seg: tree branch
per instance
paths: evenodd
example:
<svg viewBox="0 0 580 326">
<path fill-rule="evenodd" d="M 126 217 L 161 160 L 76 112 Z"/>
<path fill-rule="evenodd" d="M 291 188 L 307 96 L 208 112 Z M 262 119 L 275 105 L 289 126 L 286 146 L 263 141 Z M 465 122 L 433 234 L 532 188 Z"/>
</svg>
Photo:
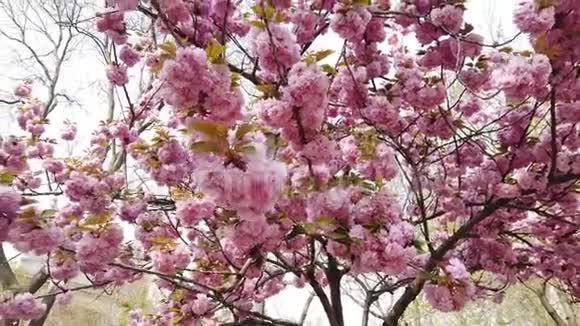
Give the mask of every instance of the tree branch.
<svg viewBox="0 0 580 326">
<path fill-rule="evenodd" d="M 306 273 L 308 280 L 316 295 L 320 301 L 324 309 L 328 319 L 331 326 L 342 326 L 336 318 L 332 305 L 323 289 L 320 285 L 316 280 L 312 268 Z"/>
<path fill-rule="evenodd" d="M 301 314 L 299 321 L 299 325 L 302 326 L 303 326 L 307 317 L 310 306 L 315 296 L 315 294 L 314 293 L 310 293 L 310 294 L 306 301 Z"/>
<path fill-rule="evenodd" d="M 328 268 L 326 272 L 326 276 L 328 280 L 330 290 L 332 307 L 336 320 L 340 326 L 344 326 L 343 310 L 342 306 L 341 293 L 341 284 L 342 272 L 338 268 L 338 263 L 332 255 L 328 255 Z"/>
<path fill-rule="evenodd" d="M 421 291 L 427 280 L 426 274 L 434 270 L 438 263 L 445 255 L 451 249 L 474 227 L 480 222 L 492 214 L 503 205 L 510 201 L 506 199 L 501 199 L 497 201 L 489 204 L 480 212 L 461 227 L 439 247 L 431 255 L 424 268 L 410 285 L 407 286 L 403 294 L 395 303 L 392 309 L 388 314 L 383 326 L 397 326 L 400 318 L 403 314 L 410 303 L 414 301 Z"/>
<path fill-rule="evenodd" d="M 556 108 L 556 92 L 554 87 L 550 94 L 550 118 L 551 150 L 550 156 L 551 160 L 551 164 L 548 176 L 548 179 L 551 180 L 554 175 L 556 171 L 558 146 L 557 145 L 557 131 Z"/>
</svg>

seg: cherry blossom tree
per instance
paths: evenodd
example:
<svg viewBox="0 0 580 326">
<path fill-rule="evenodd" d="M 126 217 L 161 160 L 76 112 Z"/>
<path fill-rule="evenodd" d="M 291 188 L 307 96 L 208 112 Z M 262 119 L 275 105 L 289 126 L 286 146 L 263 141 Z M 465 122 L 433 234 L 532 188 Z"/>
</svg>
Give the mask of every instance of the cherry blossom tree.
<svg viewBox="0 0 580 326">
<path fill-rule="evenodd" d="M 497 302 L 512 284 L 540 279 L 575 299 L 580 297 L 578 211 L 580 92 L 580 2 L 571 0 L 523 0 L 516 7 L 513 20 L 521 32 L 502 43 L 489 43 L 463 18 L 468 3 L 462 0 L 403 0 L 398 5 L 386 0 L 248 0 L 114 0 L 93 19 L 97 30 L 107 36 L 104 71 L 124 108 L 94 131 L 84 153 L 78 157 L 57 157 L 53 147 L 76 138 L 75 125 L 53 126 L 45 118 L 54 106 L 37 100 L 30 84 L 17 85 L 19 135 L 3 135 L 0 156 L 0 239 L 20 251 L 46 257 L 46 277 L 58 290 L 35 295 L 25 291 L 5 292 L 0 303 L 0 317 L 10 321 L 38 319 L 47 310 L 41 299 L 62 296 L 77 290 L 66 282 L 81 274 L 91 281 L 91 287 L 110 289 L 151 274 L 163 295 L 155 314 L 132 311 L 129 325 L 302 325 L 305 313 L 293 320 L 283 320 L 255 308 L 289 287 L 306 288 L 323 308 L 330 326 L 345 326 L 343 286 L 348 280 L 359 284 L 364 293 L 362 326 L 368 325 L 371 314 L 388 326 L 397 325 L 406 310 L 421 294 L 436 310 L 459 311 L 471 300 L 486 298 Z M 136 33 L 127 23 L 135 17 L 144 17 L 152 23 L 148 33 Z M 132 91 L 134 84 L 144 85 L 130 72 L 144 68 L 151 79 L 140 95 Z M 516 49 L 509 46 L 518 37 L 528 37 L 533 49 Z M 58 197 L 58 209 L 45 208 L 39 197 Z M 62 128 L 60 140 L 44 136 L 48 128 Z M 32 182 L 35 175 L 48 175 L 46 182 Z"/>
</svg>

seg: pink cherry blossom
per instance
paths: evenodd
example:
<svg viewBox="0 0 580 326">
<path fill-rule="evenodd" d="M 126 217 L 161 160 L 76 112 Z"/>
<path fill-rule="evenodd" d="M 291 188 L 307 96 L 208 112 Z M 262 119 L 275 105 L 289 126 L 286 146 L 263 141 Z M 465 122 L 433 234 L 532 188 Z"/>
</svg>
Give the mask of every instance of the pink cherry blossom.
<svg viewBox="0 0 580 326">
<path fill-rule="evenodd" d="M 258 63 L 261 69 L 266 73 L 273 75 L 276 79 L 300 59 L 300 50 L 296 42 L 294 35 L 290 32 L 289 28 L 283 25 L 276 25 L 272 24 L 268 26 L 268 31 L 260 29 L 256 29 L 252 30 L 253 52 L 258 59 Z"/>
<path fill-rule="evenodd" d="M 0 318 L 8 320 L 17 320 L 21 319 L 28 320 L 32 320 L 40 318 L 44 313 L 46 309 L 46 305 L 35 299 L 32 294 L 28 293 L 18 294 L 13 298 L 6 302 L 0 303 Z"/>
<path fill-rule="evenodd" d="M 92 273 L 96 272 L 114 259 L 120 249 L 119 247 L 123 239 L 122 229 L 118 226 L 112 226 L 99 235 L 93 235 L 89 233 L 84 234 L 81 240 L 77 243 L 76 248 L 77 252 L 76 257 L 79 263 L 81 271 Z"/>
<path fill-rule="evenodd" d="M 299 10 L 292 14 L 291 20 L 294 25 L 294 33 L 296 37 L 297 42 L 301 44 L 307 43 L 313 40 L 317 32 L 317 28 L 322 28 L 319 27 L 320 19 L 314 12 L 307 10 Z"/>
<path fill-rule="evenodd" d="M 514 57 L 508 62 L 499 64 L 496 70 L 494 70 L 491 77 L 494 83 L 498 88 L 503 89 L 507 96 L 517 98 L 521 98 L 526 94 L 542 94 L 543 88 L 547 85 L 550 74 L 552 71 L 548 58 L 542 55 L 535 55 L 531 58 Z M 505 76 L 513 76 L 513 78 L 508 78 Z"/>
<path fill-rule="evenodd" d="M 124 19 L 124 14 L 121 12 L 107 12 L 99 16 L 96 21 L 96 26 L 98 31 L 106 34 L 112 39 L 114 43 L 119 45 L 124 44 L 127 40 L 126 29 Z"/>
<path fill-rule="evenodd" d="M 445 6 L 438 8 L 433 9 L 430 14 L 431 22 L 436 26 L 443 28 L 446 32 L 453 33 L 457 33 L 461 28 L 463 24 L 463 11 L 461 8 L 451 5 L 445 5 Z"/>
<path fill-rule="evenodd" d="M 121 11 L 125 11 L 134 10 L 136 9 L 138 4 L 139 4 L 139 0 L 116 0 L 116 7 Z"/>
<path fill-rule="evenodd" d="M 16 217 L 20 206 L 21 197 L 19 193 L 12 189 L 8 187 L 2 185 L 0 188 L 0 218 L 3 220 L 7 220 L 11 221 Z"/>
<path fill-rule="evenodd" d="M 26 97 L 30 95 L 32 89 L 30 84 L 28 83 L 22 83 L 18 85 L 17 85 L 15 89 L 14 90 L 14 95 L 18 96 L 19 97 Z"/>
<path fill-rule="evenodd" d="M 259 102 L 255 104 L 255 108 L 260 119 L 266 124 L 270 126 L 280 128 L 286 126 L 290 121 L 292 117 L 292 109 L 290 105 L 286 102 L 278 100 L 271 99 L 267 99 Z"/>
<path fill-rule="evenodd" d="M 64 127 L 61 131 L 61 139 L 68 141 L 71 141 L 75 139 L 77 131 L 77 127 L 76 124 L 69 121 L 64 122 Z"/>
<path fill-rule="evenodd" d="M 514 13 L 514 22 L 516 25 L 522 32 L 537 35 L 545 32 L 552 28 L 555 23 L 555 9 L 553 5 L 545 8 L 540 9 L 534 1 L 521 1 L 517 6 Z"/>
<path fill-rule="evenodd" d="M 202 201 L 193 200 L 181 203 L 180 204 L 177 210 L 176 214 L 180 221 L 186 225 L 195 225 L 202 220 L 209 218 L 213 215 L 213 211 L 215 207 L 213 203 L 208 201 Z"/>
<path fill-rule="evenodd" d="M 113 84 L 117 86 L 122 86 L 128 83 L 127 67 L 124 65 L 109 65 L 109 66 L 106 71 L 106 74 L 109 81 Z"/>
<path fill-rule="evenodd" d="M 131 47 L 127 45 L 125 45 L 120 49 L 119 54 L 119 56 L 120 60 L 124 62 L 128 67 L 132 67 L 137 64 L 140 60 L 141 58 L 138 52 L 136 51 Z"/>
<path fill-rule="evenodd" d="M 336 13 L 331 20 L 330 27 L 335 32 L 341 37 L 348 41 L 354 42 L 362 39 L 368 23 L 371 21 L 371 14 L 365 7 L 359 6 L 355 6 L 349 9 L 342 7 L 342 4 L 337 4 L 334 9 Z"/>
</svg>

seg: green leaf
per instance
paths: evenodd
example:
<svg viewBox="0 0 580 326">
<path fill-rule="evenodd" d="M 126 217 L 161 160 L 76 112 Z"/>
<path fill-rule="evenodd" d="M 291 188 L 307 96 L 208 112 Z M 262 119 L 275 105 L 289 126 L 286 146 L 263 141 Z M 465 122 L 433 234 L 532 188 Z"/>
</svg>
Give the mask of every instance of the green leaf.
<svg viewBox="0 0 580 326">
<path fill-rule="evenodd" d="M 424 253 L 428 251 L 428 247 L 426 242 L 420 239 L 416 239 L 412 241 L 414 246 L 418 251 L 420 253 Z"/>
<path fill-rule="evenodd" d="M 217 153 L 221 152 L 221 149 L 219 145 L 213 142 L 201 141 L 200 142 L 196 142 L 191 145 L 190 148 L 193 152 L 198 153 Z"/>
<path fill-rule="evenodd" d="M 548 8 L 554 5 L 554 1 L 552 0 L 536 0 L 537 8 L 538 6 L 538 11 L 540 11 L 544 9 Z"/>
<path fill-rule="evenodd" d="M 488 65 L 487 60 L 478 60 L 475 66 L 478 68 L 484 70 L 482 69 L 487 69 Z"/>
<path fill-rule="evenodd" d="M 363 187 L 368 190 L 375 191 L 376 189 L 375 184 L 373 182 L 366 180 L 367 181 L 363 181 L 362 184 Z"/>
<path fill-rule="evenodd" d="M 258 5 L 255 5 L 251 7 L 252 11 L 258 16 L 263 16 L 264 12 L 262 6 Z"/>
<path fill-rule="evenodd" d="M 236 131 L 236 139 L 240 140 L 246 135 L 251 132 L 255 129 L 253 125 L 249 123 L 246 123 L 239 125 Z"/>
<path fill-rule="evenodd" d="M 225 50 L 225 46 L 221 44 L 215 40 L 212 40 L 208 45 L 205 50 L 208 58 L 212 63 L 216 63 L 219 58 L 221 57 Z"/>
<path fill-rule="evenodd" d="M 537 137 L 529 137 L 526 141 L 527 144 L 531 146 L 533 146 L 539 143 L 540 141 L 541 140 Z"/>
<path fill-rule="evenodd" d="M 316 226 L 314 224 L 310 223 L 304 223 L 302 227 L 304 231 L 305 234 L 311 234 L 315 232 L 316 228 Z"/>
<path fill-rule="evenodd" d="M 349 235 L 343 232 L 333 232 L 328 235 L 332 238 L 332 239 L 340 241 L 348 240 L 349 239 Z"/>
<path fill-rule="evenodd" d="M 153 243 L 159 245 L 170 245 L 174 244 L 174 239 L 170 237 L 166 236 L 158 235 L 160 236 L 154 236 L 148 239 Z"/>
<path fill-rule="evenodd" d="M 43 218 L 49 218 L 54 217 L 54 216 L 57 212 L 57 210 L 53 209 L 47 209 L 42 211 L 41 216 Z"/>
<path fill-rule="evenodd" d="M 231 83 L 230 87 L 232 88 L 239 87 L 240 85 L 240 74 L 232 72 L 231 75 Z"/>
<path fill-rule="evenodd" d="M 277 12 L 273 19 L 275 23 L 282 23 L 286 21 L 288 17 L 287 16 L 284 12 Z"/>
<path fill-rule="evenodd" d="M 255 5 L 251 7 L 256 16 L 265 18 L 268 20 L 272 20 L 276 12 L 274 8 L 268 5 L 264 6 L 260 5 Z"/>
<path fill-rule="evenodd" d="M 266 6 L 264 10 L 264 12 L 266 19 L 271 20 L 274 16 L 276 12 L 274 8 L 270 6 Z"/>
<path fill-rule="evenodd" d="M 177 186 L 178 187 L 169 187 L 169 193 L 171 198 L 175 201 L 181 201 L 191 199 L 193 196 L 191 190 L 185 187 L 181 187 Z"/>
<path fill-rule="evenodd" d="M 334 75 L 337 72 L 335 68 L 328 64 L 323 64 L 321 67 L 322 71 L 330 75 Z"/>
<path fill-rule="evenodd" d="M 264 22 L 263 22 L 259 20 L 250 20 L 249 23 L 250 25 L 260 29 L 265 29 L 266 26 L 265 26 Z"/>
<path fill-rule="evenodd" d="M 10 185 L 15 178 L 16 176 L 17 175 L 9 171 L 0 171 L 0 184 L 9 185 Z"/>
<path fill-rule="evenodd" d="M 315 221 L 317 225 L 322 226 L 327 226 L 334 225 L 335 223 L 335 219 L 329 216 L 318 216 Z"/>
<path fill-rule="evenodd" d="M 190 125 L 190 130 L 198 132 L 215 139 L 225 139 L 227 136 L 228 129 L 225 125 L 215 122 L 208 121 L 202 120 L 195 120 Z"/>
<path fill-rule="evenodd" d="M 334 53 L 334 51 L 329 49 L 325 49 L 327 50 L 323 50 L 308 54 L 304 59 L 304 62 L 308 65 L 318 62 L 326 58 Z"/>
<path fill-rule="evenodd" d="M 465 121 L 461 119 L 459 119 L 454 121 L 453 122 L 453 126 L 454 126 L 459 129 L 461 129 L 465 127 Z"/>
<path fill-rule="evenodd" d="M 109 211 L 104 213 L 95 215 L 92 215 L 85 219 L 83 225 L 86 226 L 97 226 L 105 224 L 109 220 L 110 216 L 110 215 Z"/>
<path fill-rule="evenodd" d="M 534 49 L 539 53 L 546 55 L 549 59 L 554 59 L 562 54 L 562 48 L 561 44 L 557 43 L 553 44 L 549 42 L 545 34 L 538 37 L 534 45 Z"/>
<path fill-rule="evenodd" d="M 329 49 L 324 50 L 318 51 L 314 53 L 316 61 L 320 61 L 326 58 L 334 53 L 336 51 Z"/>
<path fill-rule="evenodd" d="M 182 289 L 177 289 L 172 293 L 170 295 L 171 300 L 178 302 L 182 300 L 186 297 L 186 294 L 184 290 Z"/>
<path fill-rule="evenodd" d="M 256 153 L 256 149 L 255 147 L 251 145 L 246 145 L 248 146 L 242 146 L 244 147 L 237 148 L 237 152 L 242 153 L 248 154 L 252 154 Z"/>
<path fill-rule="evenodd" d="M 507 53 L 511 53 L 513 52 L 513 48 L 508 46 L 509 47 L 503 47 L 498 50 L 500 52 Z"/>
<path fill-rule="evenodd" d="M 256 89 L 262 92 L 266 98 L 275 97 L 277 92 L 275 85 L 271 84 L 261 84 L 256 86 Z"/>
<path fill-rule="evenodd" d="M 175 57 L 177 49 L 176 44 L 168 40 L 158 46 L 163 51 L 163 55 L 166 56 L 171 57 Z"/>
</svg>

